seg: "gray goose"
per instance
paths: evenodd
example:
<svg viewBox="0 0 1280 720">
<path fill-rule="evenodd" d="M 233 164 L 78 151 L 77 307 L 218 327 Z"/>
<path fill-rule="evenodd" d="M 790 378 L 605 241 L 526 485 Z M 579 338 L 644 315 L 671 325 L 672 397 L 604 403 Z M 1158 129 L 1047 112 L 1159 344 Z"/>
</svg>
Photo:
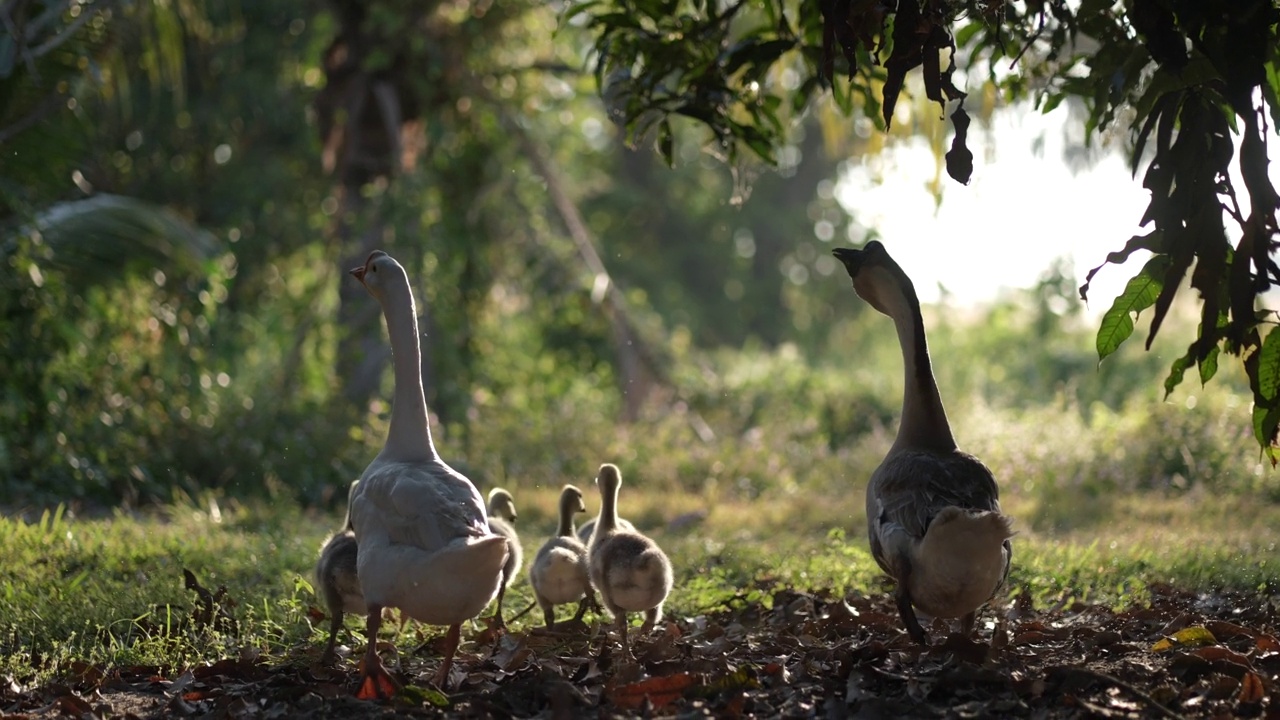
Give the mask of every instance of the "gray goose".
<svg viewBox="0 0 1280 720">
<path fill-rule="evenodd" d="M 988 466 L 957 447 L 937 388 L 929 356 L 920 305 L 911 280 L 880 243 L 872 240 L 861 250 L 838 248 L 832 252 L 844 265 L 859 296 L 895 323 L 905 365 L 905 384 L 901 420 L 894 443 L 866 486 L 866 512 L 871 552 L 878 565 L 896 581 L 895 600 L 910 639 L 922 645 L 929 641 L 916 615 L 916 609 L 934 617 L 960 618 L 963 633 L 971 633 L 978 611 L 1003 585 L 1009 573 L 1012 551 L 1011 518 L 1001 512 L 996 481 Z"/>
</svg>

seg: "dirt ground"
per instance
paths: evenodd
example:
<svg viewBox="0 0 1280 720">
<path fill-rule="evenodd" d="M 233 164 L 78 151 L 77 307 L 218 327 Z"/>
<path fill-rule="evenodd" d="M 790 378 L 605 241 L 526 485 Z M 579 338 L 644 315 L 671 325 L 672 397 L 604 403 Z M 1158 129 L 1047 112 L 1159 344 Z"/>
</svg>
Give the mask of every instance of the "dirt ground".
<svg viewBox="0 0 1280 720">
<path fill-rule="evenodd" d="M 840 598 L 780 590 L 769 608 L 743 599 L 698 617 L 668 619 L 646 638 L 634 637 L 635 660 L 623 660 L 615 639 L 601 633 L 599 624 L 568 624 L 554 632 L 473 633 L 464 644 L 447 695 L 425 685 L 438 664 L 437 634 L 415 650 L 402 636 L 399 654 L 389 648 L 383 657 L 409 689 L 394 700 L 378 704 L 353 698 L 357 657 L 347 656 L 334 668 L 317 664 L 319 647 L 301 647 L 285 658 L 240 657 L 165 675 L 154 668 L 77 667 L 66 683 L 26 689 L 9 680 L 0 685 L 0 718 L 67 716 L 86 718 L 216 717 L 250 718 L 427 716 L 436 717 L 573 717 L 958 718 L 1007 717 L 1056 718 L 1245 717 L 1280 718 L 1280 598 L 1264 595 L 1191 593 L 1157 586 L 1146 605 L 1117 612 L 1103 606 L 1078 604 L 1039 611 L 1017 601 L 986 610 L 980 641 L 946 634 L 946 625 L 935 621 L 929 648 L 909 642 L 888 596 Z"/>
</svg>

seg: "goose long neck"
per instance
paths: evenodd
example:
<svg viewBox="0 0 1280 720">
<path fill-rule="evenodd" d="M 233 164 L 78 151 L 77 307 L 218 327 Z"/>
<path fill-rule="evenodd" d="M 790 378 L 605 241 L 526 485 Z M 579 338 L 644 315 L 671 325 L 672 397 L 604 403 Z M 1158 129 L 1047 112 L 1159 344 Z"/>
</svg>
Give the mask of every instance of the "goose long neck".
<svg viewBox="0 0 1280 720">
<path fill-rule="evenodd" d="M 388 437 L 381 456 L 391 460 L 411 462 L 437 459 L 429 428 L 427 409 L 421 375 L 421 352 L 414 300 L 410 289 L 406 286 L 391 289 L 383 306 L 392 350 L 395 387 Z"/>
<path fill-rule="evenodd" d="M 912 448 L 945 451 L 955 450 L 956 446 L 938 390 L 931 364 L 919 301 L 909 280 L 904 279 L 887 294 L 889 314 L 894 321 L 904 361 L 904 393 L 900 427 L 892 449 Z"/>
<path fill-rule="evenodd" d="M 575 525 L 573 516 L 575 511 L 574 502 L 574 497 L 567 495 L 562 498 L 560 503 L 559 514 L 559 523 L 557 535 L 563 537 L 570 537 L 576 535 Z"/>
<path fill-rule="evenodd" d="M 617 507 L 618 488 L 615 484 L 611 486 L 606 486 L 602 496 L 601 509 L 599 518 L 597 522 L 596 532 L 605 532 L 615 530 L 618 523 Z"/>
</svg>

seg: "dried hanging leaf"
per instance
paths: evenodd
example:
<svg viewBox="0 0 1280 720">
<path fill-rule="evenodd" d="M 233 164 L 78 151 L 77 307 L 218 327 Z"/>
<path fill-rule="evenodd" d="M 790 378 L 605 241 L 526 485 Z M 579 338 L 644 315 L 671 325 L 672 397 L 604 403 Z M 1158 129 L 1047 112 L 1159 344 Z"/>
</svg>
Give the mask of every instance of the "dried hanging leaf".
<svg viewBox="0 0 1280 720">
<path fill-rule="evenodd" d="M 1151 652 L 1159 652 L 1171 649 L 1175 647 L 1198 647 L 1217 644 L 1217 640 L 1209 630 L 1202 626 L 1192 626 L 1181 630 L 1172 635 L 1157 642 L 1151 648 Z"/>
<path fill-rule="evenodd" d="M 967 147 L 967 130 L 970 123 L 970 118 L 964 109 L 962 101 L 953 113 L 951 117 L 955 132 L 950 150 L 946 153 L 945 158 L 948 175 L 960 183 L 968 185 L 973 171 L 973 154 Z"/>
</svg>

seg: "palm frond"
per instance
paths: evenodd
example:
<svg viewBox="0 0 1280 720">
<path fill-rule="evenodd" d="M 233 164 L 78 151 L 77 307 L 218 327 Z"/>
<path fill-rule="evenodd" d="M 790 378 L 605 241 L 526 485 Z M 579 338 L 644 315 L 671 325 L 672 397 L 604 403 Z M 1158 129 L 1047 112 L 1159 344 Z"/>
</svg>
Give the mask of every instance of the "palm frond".
<svg viewBox="0 0 1280 720">
<path fill-rule="evenodd" d="M 47 251 L 45 266 L 62 273 L 73 290 L 83 290 L 120 279 L 133 273 L 159 270 L 176 277 L 195 275 L 203 272 L 205 263 L 218 252 L 219 244 L 213 234 L 194 225 L 171 210 L 134 198 L 108 194 L 100 194 L 88 199 L 55 204 L 37 215 L 33 225 L 21 232 L 37 231 Z"/>
</svg>

